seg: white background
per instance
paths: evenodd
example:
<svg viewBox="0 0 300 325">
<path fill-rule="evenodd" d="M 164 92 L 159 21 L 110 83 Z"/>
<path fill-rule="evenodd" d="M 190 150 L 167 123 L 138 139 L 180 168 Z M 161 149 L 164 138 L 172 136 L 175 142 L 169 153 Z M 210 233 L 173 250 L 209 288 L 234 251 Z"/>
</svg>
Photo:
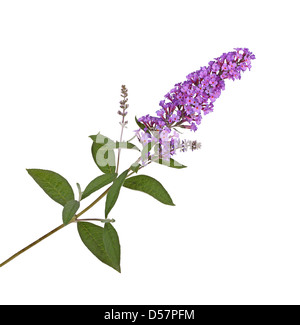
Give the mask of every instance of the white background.
<svg viewBox="0 0 300 325">
<path fill-rule="evenodd" d="M 144 194 L 124 189 L 111 215 L 115 220 L 122 247 L 121 274 L 98 261 L 83 245 L 73 224 L 53 235 L 0 269 L 0 304 L 300 304 L 300 221 L 299 90 L 299 25 L 297 1 L 128 1 L 0 1 L 0 67 L 1 153 L 0 186 L 1 207 L 0 218 L 0 262 L 61 223 L 61 206 L 50 200 L 26 172 L 25 168 L 40 168 L 53 170 L 67 178 L 74 188 L 77 181 L 84 187 L 100 173 L 90 155 L 91 140 L 87 137 L 100 131 L 111 138 L 119 138 L 119 118 L 117 114 L 121 84 L 126 84 L 129 90 L 129 125 L 124 138 L 130 138 L 135 129 L 134 116 L 156 113 L 159 102 L 175 83 L 183 81 L 187 74 L 204 66 L 212 59 L 236 47 L 248 47 L 256 56 L 252 70 L 244 73 L 240 81 L 226 81 L 226 89 L 216 103 L 214 112 L 204 117 L 198 132 L 186 132 L 183 137 L 202 141 L 202 150 L 178 155 L 176 159 L 189 167 L 183 170 L 175 170 L 162 166 L 149 166 L 144 172 L 157 178 L 169 192 L 176 206 L 165 206 Z M 122 152 L 122 169 L 136 158 L 135 152 Z M 86 217 L 103 217 L 103 202 L 88 213 Z M 96 198 L 96 194 L 83 202 L 84 206 Z"/>
</svg>

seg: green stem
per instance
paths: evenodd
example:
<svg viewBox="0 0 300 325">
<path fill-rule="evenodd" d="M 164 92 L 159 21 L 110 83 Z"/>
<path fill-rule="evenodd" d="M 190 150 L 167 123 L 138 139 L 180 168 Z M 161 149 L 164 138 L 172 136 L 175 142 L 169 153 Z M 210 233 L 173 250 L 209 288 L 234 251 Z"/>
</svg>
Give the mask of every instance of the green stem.
<svg viewBox="0 0 300 325">
<path fill-rule="evenodd" d="M 37 244 L 43 240 L 56 232 L 61 229 L 65 226 L 65 224 L 61 224 L 61 225 L 57 227 L 43 236 L 38 239 L 22 249 L 13 255 L 2 263 L 1 262 L 0 267 L 4 266 L 6 264 L 21 254 Z"/>
<path fill-rule="evenodd" d="M 82 215 L 90 209 L 104 197 L 108 192 L 110 188 L 110 187 L 106 189 L 99 197 L 83 210 L 76 215 L 75 218 L 76 219 Z"/>
<path fill-rule="evenodd" d="M 22 249 L 0 264 L 0 267 L 4 266 L 6 264 L 21 254 L 37 244 L 43 240 L 56 232 L 65 226 L 67 225 L 63 224 L 59 226 L 46 234 L 30 244 Z M 77 220 L 76 219 L 87 211 L 91 208 L 105 196 L 108 192 L 110 188 L 110 187 L 105 191 L 94 201 L 87 207 L 75 216 L 73 222 Z"/>
</svg>

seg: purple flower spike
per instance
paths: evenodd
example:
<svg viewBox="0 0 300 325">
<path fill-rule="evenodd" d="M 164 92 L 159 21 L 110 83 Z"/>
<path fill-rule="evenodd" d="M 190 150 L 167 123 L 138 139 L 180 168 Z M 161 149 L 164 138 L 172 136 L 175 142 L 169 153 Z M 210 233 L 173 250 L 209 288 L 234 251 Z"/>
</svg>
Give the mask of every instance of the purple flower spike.
<svg viewBox="0 0 300 325">
<path fill-rule="evenodd" d="M 196 131 L 199 124 L 200 124 L 202 111 L 204 115 L 213 111 L 213 104 L 216 100 L 221 95 L 221 91 L 225 89 L 225 79 L 230 79 L 232 80 L 241 79 L 241 73 L 251 68 L 251 60 L 255 59 L 255 55 L 246 48 L 236 48 L 235 51 L 224 53 L 213 61 L 209 61 L 209 65 L 187 75 L 187 80 L 181 83 L 177 83 L 171 91 L 165 95 L 166 100 L 160 102 L 161 109 L 156 112 L 158 117 L 153 117 L 148 115 L 138 119 L 150 130 L 157 131 L 161 131 L 166 127 L 170 128 L 175 127 L 179 127 Z"/>
<path fill-rule="evenodd" d="M 202 119 L 202 113 L 205 115 L 213 111 L 215 101 L 220 97 L 221 93 L 225 88 L 225 79 L 235 80 L 241 78 L 241 73 L 251 68 L 251 61 L 255 59 L 255 55 L 246 48 L 235 48 L 235 51 L 224 53 L 213 61 L 209 62 L 208 66 L 202 67 L 198 70 L 187 75 L 187 80 L 176 84 L 165 96 L 165 100 L 160 101 L 159 105 L 161 108 L 156 111 L 157 117 L 147 115 L 140 118 L 139 122 L 143 123 L 150 132 L 158 132 L 162 138 L 166 138 L 166 128 L 169 133 L 172 128 L 179 128 L 188 129 L 192 131 L 196 131 Z M 173 141 L 171 136 L 169 142 Z"/>
</svg>

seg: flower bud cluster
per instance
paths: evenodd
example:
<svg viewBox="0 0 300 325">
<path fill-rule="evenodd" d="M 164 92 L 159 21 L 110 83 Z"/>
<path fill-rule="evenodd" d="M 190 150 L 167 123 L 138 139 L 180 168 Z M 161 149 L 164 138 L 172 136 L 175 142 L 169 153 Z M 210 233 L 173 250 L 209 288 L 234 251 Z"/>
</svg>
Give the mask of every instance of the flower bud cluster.
<svg viewBox="0 0 300 325">
<path fill-rule="evenodd" d="M 128 100 L 128 91 L 125 85 L 122 85 L 121 88 L 121 97 L 123 97 L 124 98 L 120 101 L 120 105 L 121 111 L 120 109 L 117 113 L 122 116 L 122 122 L 120 122 L 120 124 L 123 128 L 124 127 L 128 124 L 128 121 L 125 121 L 125 116 L 127 115 L 127 111 L 126 111 L 129 106 L 129 104 L 127 104 Z"/>
</svg>

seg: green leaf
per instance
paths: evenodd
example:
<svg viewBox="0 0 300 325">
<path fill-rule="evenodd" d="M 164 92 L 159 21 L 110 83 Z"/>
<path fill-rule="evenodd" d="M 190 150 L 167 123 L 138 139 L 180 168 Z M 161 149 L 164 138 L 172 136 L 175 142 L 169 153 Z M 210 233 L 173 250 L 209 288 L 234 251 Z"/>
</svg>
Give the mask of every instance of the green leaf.
<svg viewBox="0 0 300 325">
<path fill-rule="evenodd" d="M 117 232 L 114 227 L 110 223 L 106 223 L 104 227 L 103 236 L 103 238 L 105 249 L 113 264 L 114 268 L 120 272 L 120 247 L 119 238 Z"/>
<path fill-rule="evenodd" d="M 115 154 L 113 150 L 101 150 L 101 148 L 105 145 L 99 143 L 93 142 L 92 147 L 91 149 L 93 158 L 96 164 L 101 171 L 106 174 L 111 172 L 111 174 L 115 173 L 116 165 Z"/>
<path fill-rule="evenodd" d="M 94 160 L 96 164 L 103 173 L 115 173 L 116 166 L 115 155 L 114 151 L 105 146 L 113 146 L 114 142 L 109 138 L 105 136 L 100 133 L 96 134 L 98 135 L 93 135 L 89 137 L 93 140 L 92 149 L 92 155 Z M 105 147 L 105 151 L 104 148 Z"/>
<path fill-rule="evenodd" d="M 116 167 L 116 161 L 115 156 L 114 149 L 132 149 L 140 151 L 138 147 L 133 144 L 129 142 L 115 142 L 99 133 L 96 135 L 89 136 L 93 140 L 92 149 L 92 155 L 94 160 L 96 164 L 102 172 L 106 174 L 109 173 L 115 173 Z"/>
<path fill-rule="evenodd" d="M 105 145 L 109 145 L 114 143 L 114 141 L 107 137 L 103 135 L 99 132 L 97 135 L 91 136 L 90 137 L 93 141 L 99 144 Z"/>
<path fill-rule="evenodd" d="M 139 151 L 140 151 L 140 149 L 132 143 L 124 141 L 121 142 L 117 141 L 115 142 L 109 139 L 110 140 L 106 142 L 108 143 L 104 143 L 102 140 L 99 142 L 98 143 L 97 138 L 95 139 L 95 138 L 91 136 L 91 138 L 96 140 L 94 142 L 98 144 L 102 144 L 102 145 L 99 149 L 99 150 L 103 150 L 105 151 L 115 149 L 133 149 Z M 106 139 L 108 139 L 107 137 Z"/>
<path fill-rule="evenodd" d="M 172 158 L 171 158 L 167 160 L 161 159 L 157 159 L 152 161 L 162 165 L 173 168 L 180 169 L 188 167 L 184 165 L 183 165 Z"/>
<path fill-rule="evenodd" d="M 143 175 L 137 175 L 139 176 L 134 176 L 130 178 L 126 179 L 123 185 L 125 187 L 133 190 L 137 190 L 148 194 L 150 195 L 162 203 L 169 205 L 173 205 L 174 207 L 174 204 L 170 196 L 160 182 L 149 176 Z"/>
<path fill-rule="evenodd" d="M 126 178 L 129 171 L 129 170 L 130 169 L 126 170 L 116 179 L 114 181 L 107 194 L 105 208 L 105 217 L 106 219 L 108 215 L 111 210 L 114 206 L 118 198 L 120 190 Z"/>
<path fill-rule="evenodd" d="M 103 238 L 104 231 L 103 227 L 101 227 L 92 223 L 86 222 L 78 222 L 77 225 L 78 232 L 82 241 L 89 250 L 101 261 L 111 267 L 120 272 L 120 264 L 117 265 L 113 262 L 106 249 Z"/>
<path fill-rule="evenodd" d="M 123 141 L 125 142 L 118 142 L 117 140 L 116 145 L 117 150 L 118 148 L 125 149 L 133 149 L 139 151 L 141 150 L 136 146 L 133 144 L 129 142 Z"/>
<path fill-rule="evenodd" d="M 131 165 L 130 168 L 133 172 L 137 173 L 139 169 L 141 166 L 141 164 L 137 163 L 135 163 Z"/>
<path fill-rule="evenodd" d="M 117 174 L 115 173 L 113 174 L 105 174 L 97 177 L 88 184 L 82 195 L 82 199 L 86 198 L 87 197 L 93 193 L 106 185 L 110 184 L 117 176 Z"/>
<path fill-rule="evenodd" d="M 63 209 L 62 215 L 63 221 L 64 224 L 68 224 L 74 216 L 78 210 L 80 206 L 80 203 L 76 200 L 71 200 L 66 203 Z"/>
<path fill-rule="evenodd" d="M 136 123 L 139 127 L 141 129 L 145 132 L 148 133 L 150 133 L 149 130 L 146 129 L 145 125 L 138 121 L 138 120 L 135 116 L 135 121 Z"/>
<path fill-rule="evenodd" d="M 58 203 L 64 206 L 68 201 L 74 200 L 74 193 L 71 186 L 65 178 L 58 174 L 52 171 L 39 169 L 26 169 L 29 174 L 37 183 L 44 191 L 48 196 Z"/>
</svg>

